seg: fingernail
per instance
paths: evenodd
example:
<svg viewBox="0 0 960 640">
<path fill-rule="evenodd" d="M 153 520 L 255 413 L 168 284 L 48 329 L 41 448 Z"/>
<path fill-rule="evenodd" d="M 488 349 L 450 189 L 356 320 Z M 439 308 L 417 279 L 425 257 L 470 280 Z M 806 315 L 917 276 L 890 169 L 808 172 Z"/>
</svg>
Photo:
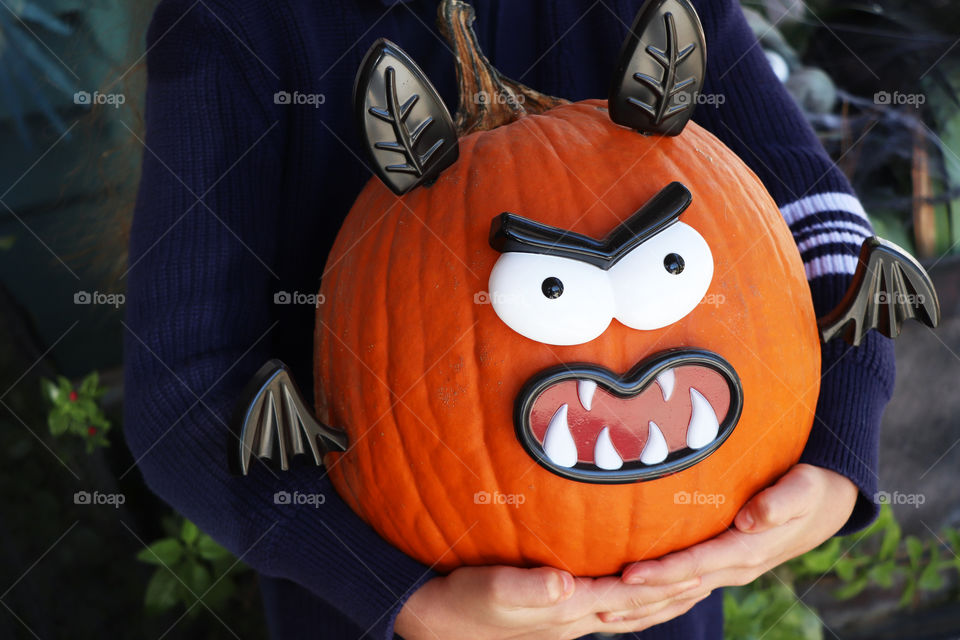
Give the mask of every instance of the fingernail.
<svg viewBox="0 0 960 640">
<path fill-rule="evenodd" d="M 564 586 L 563 584 L 563 580 L 560 574 L 556 572 L 552 572 L 546 577 L 545 584 L 550 601 L 558 601 L 563 595 Z"/>
<path fill-rule="evenodd" d="M 563 593 L 562 598 L 565 599 L 569 598 L 573 594 L 575 587 L 575 582 L 573 576 L 563 571 L 560 575 L 562 581 Z"/>
<path fill-rule="evenodd" d="M 625 618 L 622 616 L 606 616 L 604 620 L 605 623 L 613 623 L 622 621 Z"/>
<path fill-rule="evenodd" d="M 747 511 L 742 514 L 740 518 L 741 524 L 741 529 L 748 530 L 752 529 L 755 523 L 753 518 L 749 511 Z"/>
<path fill-rule="evenodd" d="M 682 592 L 686 592 L 693 588 L 700 586 L 701 581 L 700 577 L 698 577 L 682 582 L 679 586 Z"/>
<path fill-rule="evenodd" d="M 636 585 L 643 584 L 645 581 L 644 577 L 638 572 L 633 572 L 628 574 L 623 577 L 623 581 L 627 584 Z"/>
</svg>

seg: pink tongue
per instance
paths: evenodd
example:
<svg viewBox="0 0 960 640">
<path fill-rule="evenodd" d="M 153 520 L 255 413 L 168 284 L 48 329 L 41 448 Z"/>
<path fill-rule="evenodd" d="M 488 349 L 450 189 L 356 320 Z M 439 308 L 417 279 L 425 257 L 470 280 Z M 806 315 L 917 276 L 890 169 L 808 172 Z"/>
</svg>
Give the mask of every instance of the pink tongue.
<svg viewBox="0 0 960 640">
<path fill-rule="evenodd" d="M 534 435 L 543 446 L 548 426 L 560 407 L 567 404 L 567 422 L 577 450 L 578 463 L 594 463 L 594 453 L 597 440 L 604 427 L 608 427 L 613 446 L 624 462 L 639 460 L 650 431 L 649 422 L 654 422 L 662 433 L 670 453 L 687 447 L 687 430 L 692 414 L 691 388 L 703 396 L 710 404 L 718 420 L 722 422 L 727 413 L 730 403 L 729 387 L 723 376 L 711 368 L 697 365 L 682 365 L 674 368 L 675 382 L 669 398 L 665 403 L 660 386 L 653 382 L 641 393 L 630 398 L 618 398 L 599 385 L 594 393 L 590 411 L 584 408 L 579 398 L 577 380 L 566 380 L 550 387 L 537 398 L 531 411 L 530 421 Z"/>
</svg>

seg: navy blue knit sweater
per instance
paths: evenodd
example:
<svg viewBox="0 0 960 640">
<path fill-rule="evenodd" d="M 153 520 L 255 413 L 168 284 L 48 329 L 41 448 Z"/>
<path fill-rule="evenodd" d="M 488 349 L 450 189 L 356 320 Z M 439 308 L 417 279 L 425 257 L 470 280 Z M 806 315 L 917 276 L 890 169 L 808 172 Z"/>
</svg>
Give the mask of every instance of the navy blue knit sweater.
<svg viewBox="0 0 960 640">
<path fill-rule="evenodd" d="M 433 27 L 437 1 L 339 0 L 162 0 L 148 32 L 148 83 L 143 171 L 131 238 L 126 347 L 126 437 L 148 484 L 158 494 L 260 572 L 272 633 L 276 638 L 391 638 L 394 618 L 410 593 L 435 574 L 386 544 L 341 501 L 327 479 L 313 467 L 275 475 L 258 464 L 246 479 L 228 472 L 228 418 L 241 388 L 262 363 L 273 356 L 288 362 L 306 392 L 311 388 L 313 305 L 273 305 L 276 291 L 315 293 L 328 250 L 350 205 L 369 175 L 350 150 L 360 148 L 350 109 L 352 82 L 363 53 L 378 36 L 396 40 L 420 63 L 450 107 L 456 104 L 453 60 Z M 735 0 L 696 1 L 707 39 L 708 63 L 704 92 L 724 94 L 724 104 L 699 106 L 694 119 L 724 141 L 759 175 L 791 226 L 804 262 L 818 316 L 836 304 L 850 279 L 860 241 L 871 230 L 862 208 L 769 68 Z M 641 0 L 476 0 L 478 36 L 485 52 L 502 72 L 541 91 L 575 100 L 603 96 L 619 47 Z M 823 380 L 816 421 L 802 460 L 844 473 L 862 492 L 846 532 L 866 525 L 875 514 L 878 424 L 894 380 L 890 342 L 873 334 L 858 350 L 832 343 L 823 350 Z M 721 635 L 720 603 L 716 594 L 684 616 L 638 635 L 644 638 L 715 638 Z M 327 496 L 321 509 L 288 509 L 274 503 L 274 492 L 293 489 Z M 273 101 L 276 91 L 324 94 L 324 104 L 291 106 Z"/>
</svg>

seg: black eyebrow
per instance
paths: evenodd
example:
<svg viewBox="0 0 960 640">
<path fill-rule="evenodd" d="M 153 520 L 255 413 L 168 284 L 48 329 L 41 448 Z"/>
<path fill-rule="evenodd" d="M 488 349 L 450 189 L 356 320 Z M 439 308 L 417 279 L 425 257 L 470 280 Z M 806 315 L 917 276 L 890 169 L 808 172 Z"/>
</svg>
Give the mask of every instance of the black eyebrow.
<svg viewBox="0 0 960 640">
<path fill-rule="evenodd" d="M 602 239 L 598 240 L 581 234 L 533 221 L 513 213 L 505 212 L 494 218 L 490 227 L 489 243 L 492 248 L 500 252 L 519 252 L 558 256 L 585 262 L 607 270 L 637 246 L 674 223 L 692 201 L 692 195 L 684 185 L 678 182 L 670 182 L 625 221 L 619 224 Z"/>
</svg>

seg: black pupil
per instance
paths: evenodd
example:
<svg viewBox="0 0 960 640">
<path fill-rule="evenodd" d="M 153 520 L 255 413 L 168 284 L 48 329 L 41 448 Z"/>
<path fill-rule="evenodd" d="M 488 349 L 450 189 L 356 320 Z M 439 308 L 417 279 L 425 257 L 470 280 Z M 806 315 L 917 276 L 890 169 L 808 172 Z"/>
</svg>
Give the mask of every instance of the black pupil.
<svg viewBox="0 0 960 640">
<path fill-rule="evenodd" d="M 547 277 L 542 283 L 541 289 L 545 297 L 552 299 L 558 298 L 562 295 L 564 287 L 561 281 L 555 277 Z"/>
<path fill-rule="evenodd" d="M 684 270 L 685 263 L 682 257 L 676 253 L 669 253 L 663 260 L 664 267 L 666 271 L 674 275 L 680 274 Z"/>
</svg>

